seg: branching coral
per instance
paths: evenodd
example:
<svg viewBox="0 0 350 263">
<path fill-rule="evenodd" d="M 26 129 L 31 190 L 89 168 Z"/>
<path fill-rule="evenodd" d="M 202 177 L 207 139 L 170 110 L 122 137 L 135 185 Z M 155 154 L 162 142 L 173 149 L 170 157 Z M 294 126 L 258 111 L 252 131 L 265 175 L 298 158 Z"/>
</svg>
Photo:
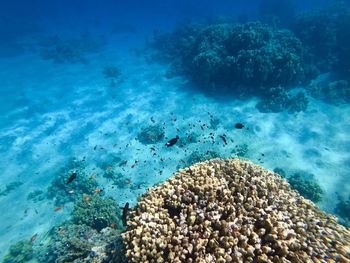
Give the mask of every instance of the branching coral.
<svg viewBox="0 0 350 263">
<path fill-rule="evenodd" d="M 150 190 L 141 197 L 130 217 L 127 230 L 123 235 L 128 257 L 131 262 L 295 262 L 325 261 L 349 262 L 350 258 L 350 231 L 337 223 L 335 217 L 326 214 L 311 202 L 292 190 L 285 179 L 257 165 L 237 159 L 213 159 L 181 170 L 166 182 Z"/>
<path fill-rule="evenodd" d="M 103 198 L 96 194 L 95 195 L 82 198 L 76 203 L 72 215 L 72 220 L 74 224 L 84 224 L 91 227 L 96 230 L 99 231 L 111 225 L 117 225 L 120 220 L 119 209 L 117 208 L 117 204 L 114 199 L 110 198 Z"/>
</svg>

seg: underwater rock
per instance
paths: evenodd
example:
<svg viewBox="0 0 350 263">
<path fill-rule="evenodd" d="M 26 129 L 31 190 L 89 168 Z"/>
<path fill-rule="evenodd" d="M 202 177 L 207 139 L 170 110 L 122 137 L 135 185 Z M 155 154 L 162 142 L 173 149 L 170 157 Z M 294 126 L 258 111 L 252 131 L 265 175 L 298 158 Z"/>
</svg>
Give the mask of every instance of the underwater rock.
<svg viewBox="0 0 350 263">
<path fill-rule="evenodd" d="M 138 140 L 142 143 L 146 145 L 149 144 L 154 144 L 160 142 L 164 139 L 164 132 L 161 126 L 159 125 L 151 125 L 149 126 L 141 129 L 141 130 L 137 137 Z"/>
<path fill-rule="evenodd" d="M 306 198 L 311 200 L 316 203 L 321 201 L 322 199 L 323 191 L 322 189 L 314 178 L 314 175 L 303 172 L 301 173 L 296 173 L 289 177 L 287 179 L 293 189 L 297 190 L 300 194 Z"/>
<path fill-rule="evenodd" d="M 116 201 L 112 197 L 103 198 L 98 194 L 94 194 L 89 198 L 83 197 L 75 203 L 74 209 L 72 213 L 72 223 L 81 225 L 84 224 L 91 227 L 96 230 L 99 231 L 109 226 L 114 225 L 115 227 L 119 227 L 118 222 L 120 222 L 121 218 L 120 210 L 118 209 Z"/>
<path fill-rule="evenodd" d="M 121 71 L 119 67 L 113 65 L 109 65 L 104 67 L 103 68 L 103 74 L 105 78 L 109 78 L 116 79 L 120 77 L 121 75 Z"/>
<path fill-rule="evenodd" d="M 319 99 L 325 102 L 330 104 L 334 104 L 338 105 L 339 104 L 350 103 L 350 85 L 348 81 L 346 80 L 326 80 L 322 81 L 316 81 L 310 84 L 309 87 L 309 91 L 312 97 Z"/>
<path fill-rule="evenodd" d="M 48 60 L 52 60 L 56 63 L 87 63 L 86 55 L 97 52 L 101 46 L 105 44 L 105 39 L 94 39 L 88 34 L 82 34 L 81 36 L 73 38 L 68 38 L 64 39 L 57 36 L 53 36 L 41 39 L 38 44 L 40 49 L 40 55 L 43 59 Z"/>
<path fill-rule="evenodd" d="M 96 179 L 93 178 L 86 174 L 85 169 L 81 167 L 77 167 L 69 170 L 68 171 L 62 170 L 58 175 L 51 183 L 47 190 L 47 197 L 50 199 L 54 199 L 55 205 L 59 206 L 68 202 L 73 202 L 79 200 L 83 194 L 92 194 L 98 185 Z M 76 173 L 76 177 L 71 183 L 67 184 L 68 178 L 74 173 Z"/>
<path fill-rule="evenodd" d="M 326 258 L 331 261 L 348 262 L 350 258 L 350 230 L 336 222 L 336 218 L 323 212 L 313 203 L 292 190 L 285 179 L 251 162 L 237 159 L 213 159 L 180 170 L 165 182 L 147 191 L 139 200 L 136 206 L 130 214 L 127 230 L 122 234 L 126 248 L 126 255 L 131 262 L 234 262 L 297 262 L 322 261 Z"/>
<path fill-rule="evenodd" d="M 31 241 L 29 240 L 23 240 L 25 241 L 20 241 L 10 246 L 8 253 L 6 254 L 4 258 L 3 263 L 21 263 L 30 261 L 33 257 L 33 245 Z"/>
</svg>

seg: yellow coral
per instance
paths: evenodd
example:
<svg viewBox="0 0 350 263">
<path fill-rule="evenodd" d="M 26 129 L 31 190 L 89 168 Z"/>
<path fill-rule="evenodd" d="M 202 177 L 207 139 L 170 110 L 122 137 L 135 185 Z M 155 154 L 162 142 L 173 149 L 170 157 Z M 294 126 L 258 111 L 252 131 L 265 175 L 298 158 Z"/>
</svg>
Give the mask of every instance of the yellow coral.
<svg viewBox="0 0 350 263">
<path fill-rule="evenodd" d="M 304 198 L 291 189 L 287 181 L 278 175 L 250 162 L 238 159 L 213 159 L 180 170 L 170 179 L 158 186 L 149 190 L 140 200 L 130 216 L 127 230 L 123 235 L 129 260 L 133 262 L 311 262 L 321 262 L 327 259 L 339 262 L 350 262 L 350 231 L 337 223 L 335 217 L 326 214 L 310 201 Z"/>
</svg>

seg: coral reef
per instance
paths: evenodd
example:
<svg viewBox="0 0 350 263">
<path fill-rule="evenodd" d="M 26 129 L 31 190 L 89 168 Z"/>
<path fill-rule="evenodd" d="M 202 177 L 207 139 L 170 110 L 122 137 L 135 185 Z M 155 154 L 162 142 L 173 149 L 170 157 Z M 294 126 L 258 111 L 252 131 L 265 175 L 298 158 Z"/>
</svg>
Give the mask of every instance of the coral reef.
<svg viewBox="0 0 350 263">
<path fill-rule="evenodd" d="M 88 175 L 83 168 L 79 167 L 66 170 L 62 170 L 56 178 L 52 182 L 47 191 L 47 197 L 50 199 L 54 199 L 56 205 L 60 205 L 64 204 L 68 202 L 73 202 L 79 200 L 83 194 L 92 194 L 98 185 L 96 180 Z M 69 178 L 73 173 L 76 173 L 76 178 L 71 182 L 69 184 L 67 183 Z"/>
<path fill-rule="evenodd" d="M 287 179 L 293 189 L 296 189 L 300 194 L 306 198 L 311 200 L 314 202 L 320 202 L 322 199 L 323 191 L 322 189 L 314 178 L 314 176 L 315 175 L 302 172 L 300 173 L 296 173 L 289 177 Z"/>
<path fill-rule="evenodd" d="M 234 148 L 231 153 L 232 153 L 238 156 L 239 157 L 245 157 L 247 155 L 249 148 L 248 150 L 248 145 L 246 144 L 240 144 L 235 146 L 235 150 Z"/>
<path fill-rule="evenodd" d="M 159 125 L 150 125 L 150 126 L 142 128 L 137 137 L 138 140 L 142 143 L 147 145 L 148 144 L 154 144 L 159 142 L 163 140 L 164 138 L 164 132 L 161 126 Z"/>
<path fill-rule="evenodd" d="M 109 197 L 107 198 L 103 198 L 97 194 L 92 195 L 94 196 L 83 197 L 76 203 L 74 209 L 72 213 L 72 222 L 75 224 L 81 225 L 83 224 L 89 226 L 94 229 L 98 231 L 102 230 L 102 229 L 112 225 L 119 226 L 117 225 L 120 220 L 120 212 L 114 199 Z"/>
<path fill-rule="evenodd" d="M 341 198 L 340 198 L 338 203 L 337 204 L 335 209 L 335 213 L 340 217 L 339 220 L 340 223 L 348 227 L 350 227 L 350 196 L 348 200 L 345 200 Z"/>
<path fill-rule="evenodd" d="M 156 35 L 154 45 L 161 53 L 164 59 L 171 62 L 175 72 L 184 74 L 194 81 L 199 87 L 217 92 L 224 91 L 232 92 L 238 96 L 247 94 L 261 96 L 261 87 L 270 87 L 281 86 L 285 89 L 292 85 L 309 79 L 313 71 L 312 67 L 305 62 L 303 45 L 290 31 L 273 29 L 258 22 L 251 22 L 244 24 L 235 24 L 225 23 L 193 25 L 177 29 L 173 33 L 166 35 Z"/>
<path fill-rule="evenodd" d="M 77 225 L 67 222 L 62 225 L 51 229 L 44 243 L 44 245 L 35 249 L 35 255 L 39 262 L 45 263 L 48 262 L 72 262 L 76 263 L 83 262 L 104 262 L 109 256 L 109 251 L 111 244 L 116 244 L 116 240 L 120 239 L 120 231 L 109 227 L 104 229 L 99 232 L 92 228 L 86 225 Z"/>
<path fill-rule="evenodd" d="M 39 190 L 35 190 L 29 193 L 27 197 L 27 200 L 32 201 L 35 203 L 39 202 L 45 199 L 46 197 L 45 192 L 41 190 L 37 189 Z"/>
<path fill-rule="evenodd" d="M 275 88 L 271 88 L 265 93 L 264 98 L 255 106 L 260 112 L 269 113 L 273 112 L 275 113 L 285 111 L 287 111 L 291 113 L 305 111 L 307 108 L 308 100 L 303 92 L 300 92 L 293 96 L 288 93 L 281 87 L 277 87 Z"/>
<path fill-rule="evenodd" d="M 23 184 L 23 183 L 19 181 L 16 181 L 6 184 L 5 189 L 1 191 L 0 192 L 0 196 L 5 196 L 9 194 L 11 192 L 15 190 Z"/>
<path fill-rule="evenodd" d="M 126 232 L 122 234 L 126 248 L 128 259 L 133 262 L 304 262 L 328 260 L 347 263 L 350 259 L 350 231 L 342 225 L 337 224 L 335 217 L 328 215 L 311 202 L 292 190 L 286 180 L 272 172 L 250 162 L 237 159 L 213 159 L 178 171 L 173 177 L 144 194 L 130 215 Z"/>
<path fill-rule="evenodd" d="M 62 38 L 58 36 L 54 36 L 43 39 L 38 43 L 41 57 L 47 60 L 52 60 L 56 63 L 88 63 L 86 56 L 91 53 L 94 53 L 98 51 L 100 47 L 104 45 L 104 39 L 95 40 L 88 34 L 82 34 L 81 36 L 73 38 Z"/>
<path fill-rule="evenodd" d="M 312 60 L 321 70 L 326 71 L 332 70 L 343 75 L 348 77 L 350 66 L 350 37 L 348 33 L 350 29 L 350 7 L 341 1 L 337 1 L 334 5 L 326 9 L 314 10 L 298 15 L 293 26 L 293 30 L 305 45 L 308 49 Z"/>
<path fill-rule="evenodd" d="M 33 258 L 33 246 L 31 241 L 26 240 L 24 241 L 20 241 L 10 246 L 8 253 L 5 256 L 3 262 L 4 263 L 22 263 L 27 262 Z"/>
</svg>

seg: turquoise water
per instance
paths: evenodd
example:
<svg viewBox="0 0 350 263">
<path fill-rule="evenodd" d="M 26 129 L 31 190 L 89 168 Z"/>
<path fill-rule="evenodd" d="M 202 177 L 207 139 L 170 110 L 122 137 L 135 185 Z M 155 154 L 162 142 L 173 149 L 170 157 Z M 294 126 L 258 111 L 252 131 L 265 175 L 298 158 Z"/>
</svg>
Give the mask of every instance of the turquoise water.
<svg viewBox="0 0 350 263">
<path fill-rule="evenodd" d="M 152 1 L 146 5 L 141 1 L 132 1 L 125 5 L 112 0 L 101 3 L 95 1 L 54 1 L 50 2 L 36 1 L 30 5 L 25 1 L 2 1 L 0 15 L 0 149 L 1 153 L 0 218 L 0 258 L 4 258 L 10 246 L 21 240 L 29 240 L 37 234 L 38 239 L 32 242 L 43 242 L 50 229 L 70 219 L 74 204 L 69 191 L 79 192 L 78 188 L 70 189 L 66 179 L 75 171 L 97 184 L 82 194 L 94 196 L 101 188 L 103 195 L 115 198 L 116 206 L 122 207 L 128 202 L 132 205 L 136 204 L 137 198 L 150 187 L 167 179 L 179 168 L 210 157 L 243 157 L 283 174 L 290 179 L 296 174 L 306 182 L 311 182 L 318 186 L 320 196 L 315 200 L 320 207 L 329 213 L 337 214 L 343 224 L 347 225 L 350 219 L 349 208 L 350 185 L 349 181 L 350 155 L 350 106 L 349 65 L 338 63 L 330 64 L 326 58 L 310 62 L 320 69 L 315 74 L 301 82 L 288 84 L 291 95 L 302 91 L 308 100 L 307 107 L 294 111 L 286 109 L 261 111 L 256 106 L 262 98 L 260 92 L 249 92 L 243 96 L 238 91 L 232 92 L 231 79 L 210 89 L 205 87 L 207 83 L 196 80 L 212 72 L 188 70 L 185 63 L 176 63 L 177 71 L 172 68 L 176 53 L 170 53 L 164 58 L 164 49 L 153 47 L 154 32 L 169 33 L 179 26 L 195 22 L 214 23 L 215 18 L 224 16 L 232 23 L 261 20 L 272 28 L 294 30 L 297 37 L 303 38 L 299 28 L 293 25 L 296 15 L 318 8 L 339 12 L 328 7 L 334 3 L 326 2 L 304 5 L 295 2 L 295 12 L 288 17 L 282 15 L 283 8 L 272 8 L 276 1 L 239 1 L 229 4 L 224 1 L 215 4 L 208 1 Z M 349 57 L 349 49 L 335 48 L 343 51 L 340 55 L 333 50 L 317 52 L 317 45 L 307 48 L 311 40 L 304 38 L 305 51 L 310 54 Z M 263 19 L 261 8 L 265 5 L 277 19 L 283 17 L 278 24 Z M 150 141 L 143 141 L 143 132 L 151 127 L 160 136 L 148 135 Z M 178 135 L 180 139 L 173 147 L 166 147 L 165 143 Z M 315 83 L 326 86 L 328 91 L 314 92 Z M 66 186 L 58 186 L 56 178 L 65 178 Z M 66 197 L 58 198 L 60 187 Z M 234 126 L 241 122 L 244 127 L 240 129 Z M 345 9 L 349 12 L 348 2 L 344 1 Z M 285 82 L 273 86 L 288 86 Z M 234 85 L 240 86 L 236 78 Z"/>
</svg>

